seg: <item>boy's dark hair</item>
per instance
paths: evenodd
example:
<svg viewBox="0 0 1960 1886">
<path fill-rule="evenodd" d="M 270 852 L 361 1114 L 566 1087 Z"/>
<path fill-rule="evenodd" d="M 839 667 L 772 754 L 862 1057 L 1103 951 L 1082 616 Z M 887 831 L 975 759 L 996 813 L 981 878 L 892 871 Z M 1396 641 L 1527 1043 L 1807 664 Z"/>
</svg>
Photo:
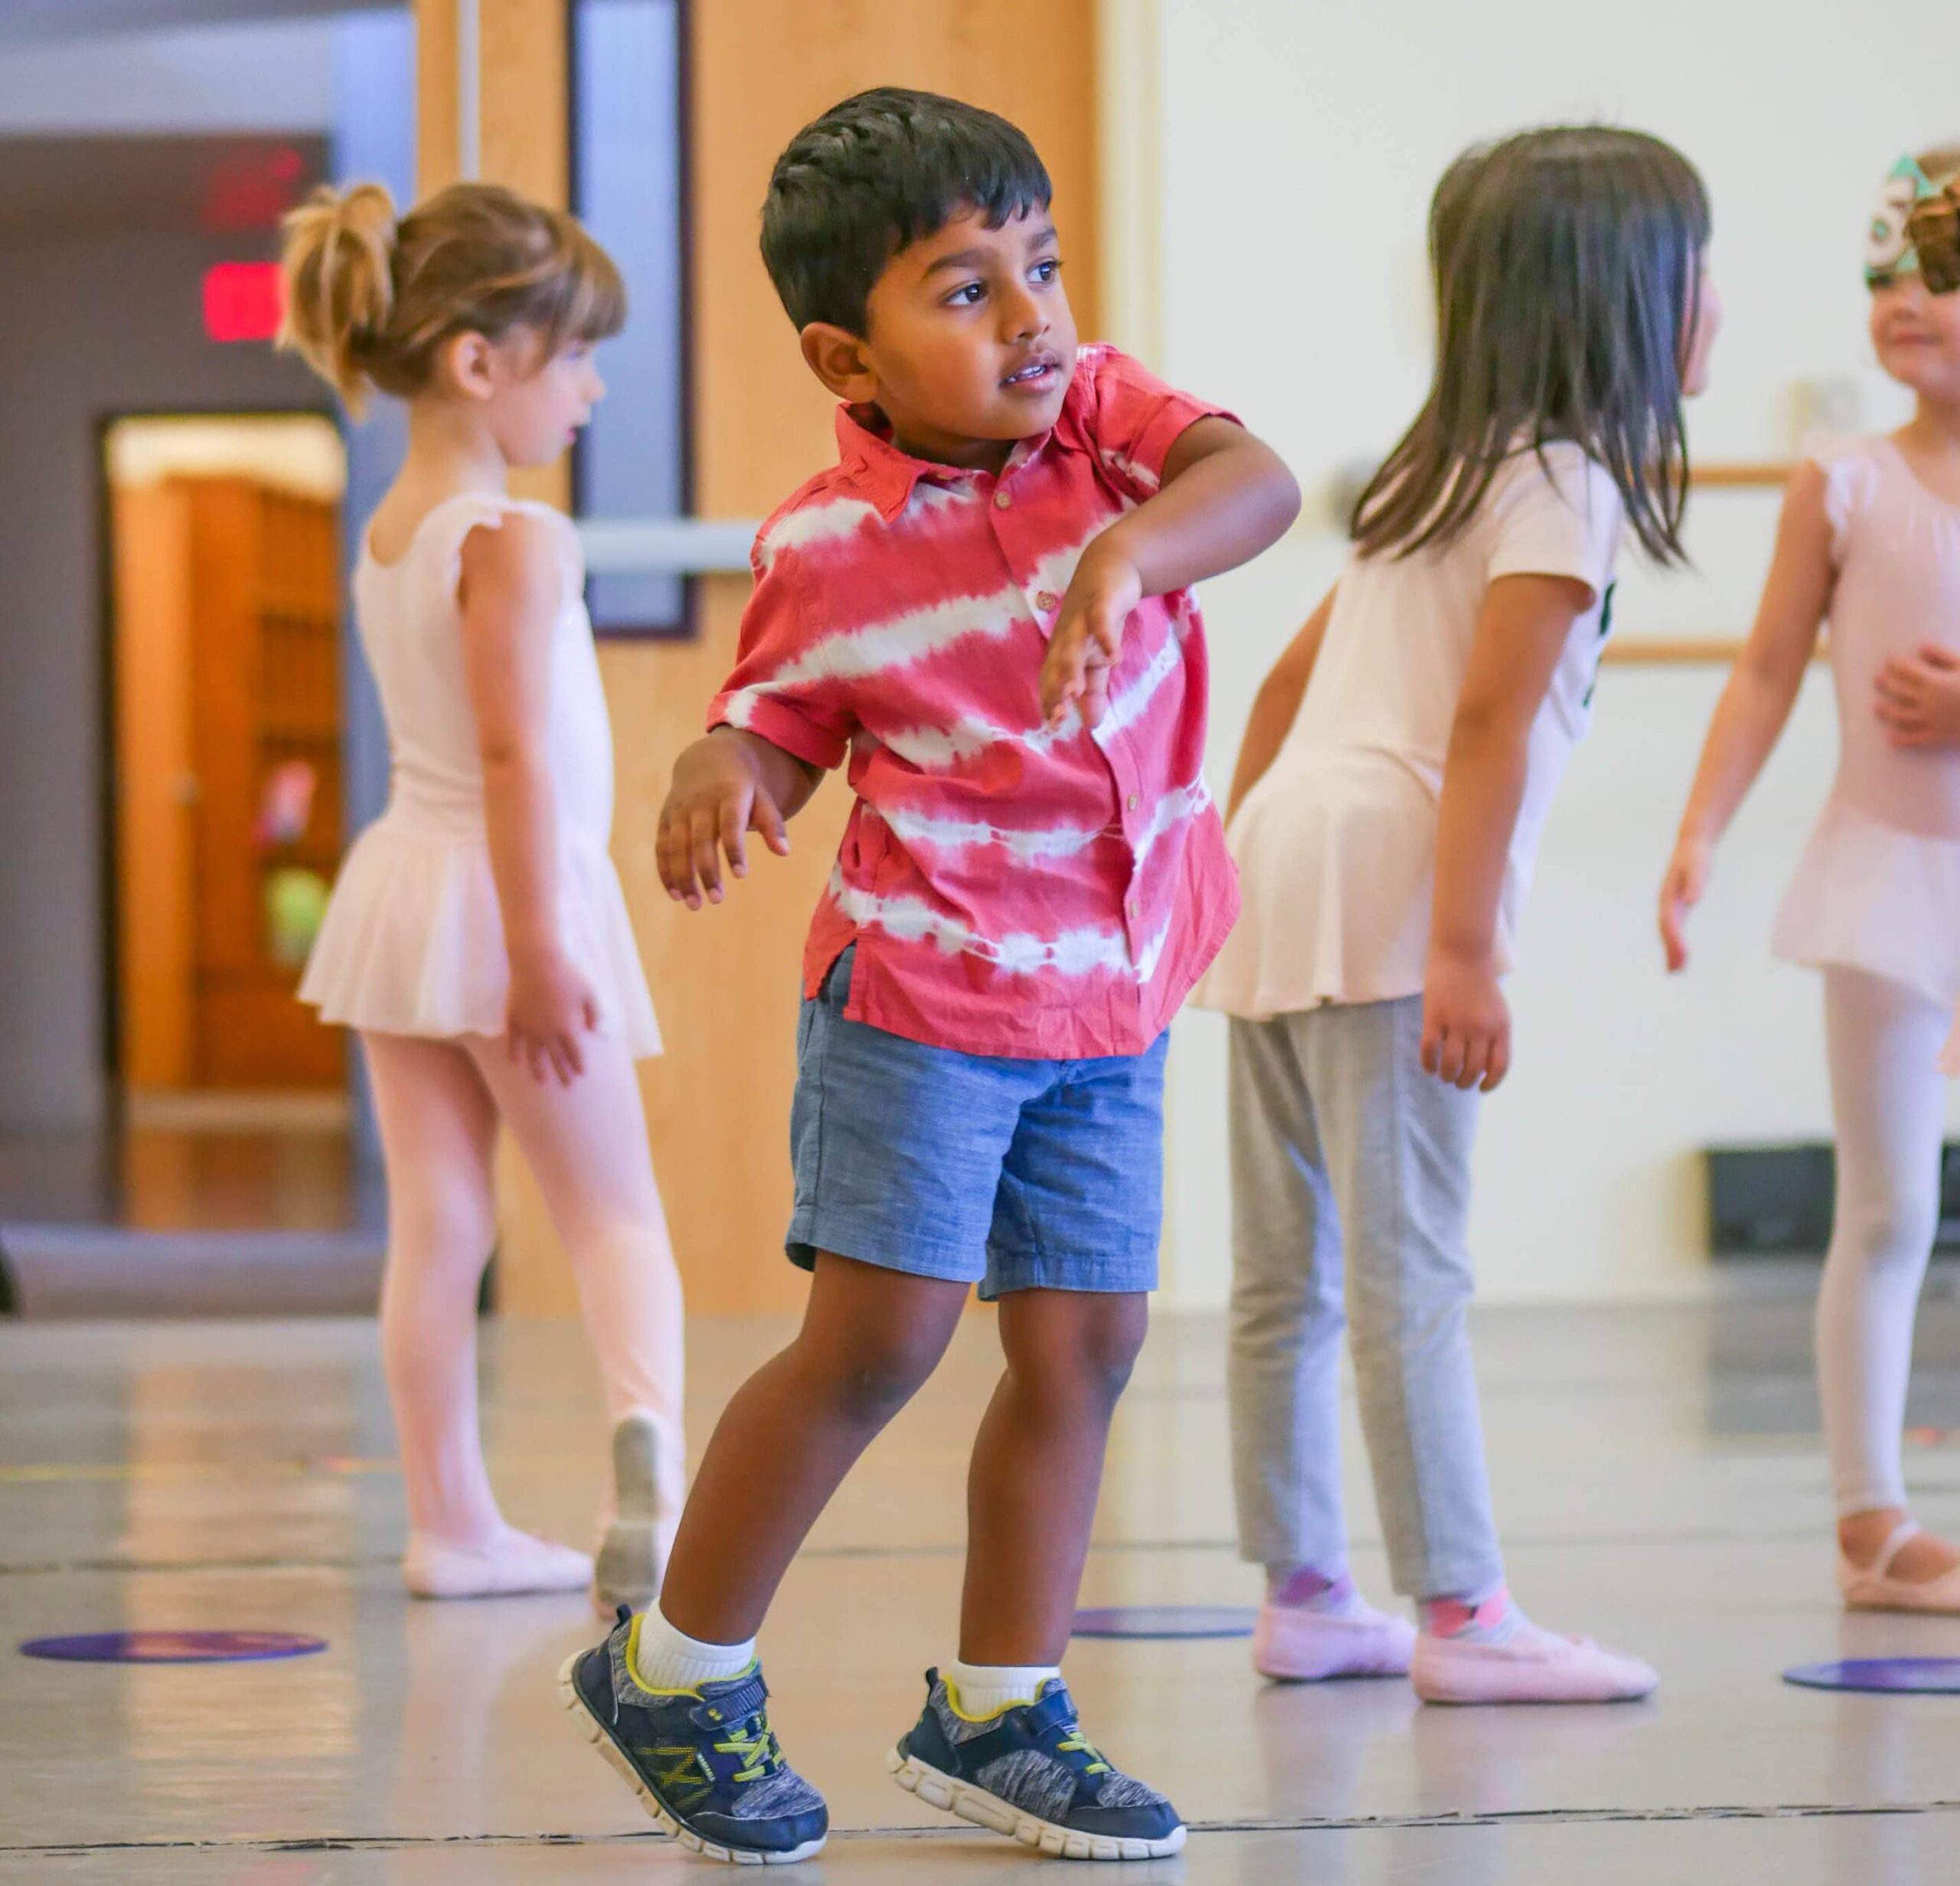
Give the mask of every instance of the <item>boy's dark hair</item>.
<svg viewBox="0 0 1960 1886">
<path fill-rule="evenodd" d="M 1690 162 L 1662 140 L 1635 132 L 1589 126 L 1531 131 L 1465 152 L 1446 172 L 1432 201 L 1429 242 L 1437 304 L 1438 358 L 1431 391 L 1416 421 L 1363 492 L 1352 515 L 1351 534 L 1363 552 L 1407 554 L 1453 541 L 1474 518 L 1504 460 L 1517 449 L 1572 440 L 1612 476 L 1642 545 L 1663 563 L 1685 561 L 1679 534 L 1688 482 L 1681 378 L 1684 346 L 1698 317 L 1700 256 L 1710 231 L 1708 198 Z"/>
<path fill-rule="evenodd" d="M 1052 201 L 1051 181 L 1028 138 L 1005 119 L 968 103 L 927 92 L 882 87 L 844 100 L 798 133 L 776 162 L 763 211 L 761 244 L 763 260 L 789 317 L 799 329 L 814 321 L 830 323 L 861 336 L 866 332 L 867 295 L 885 266 L 898 251 L 935 233 L 963 209 L 979 212 L 991 229 Z"/>
</svg>

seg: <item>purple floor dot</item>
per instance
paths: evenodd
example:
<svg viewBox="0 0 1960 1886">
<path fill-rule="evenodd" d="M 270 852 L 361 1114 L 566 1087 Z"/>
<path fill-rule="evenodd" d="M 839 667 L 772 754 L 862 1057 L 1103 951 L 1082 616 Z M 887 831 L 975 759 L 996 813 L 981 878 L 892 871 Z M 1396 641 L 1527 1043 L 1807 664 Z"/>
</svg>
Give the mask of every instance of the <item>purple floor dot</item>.
<svg viewBox="0 0 1960 1886">
<path fill-rule="evenodd" d="M 1075 1615 L 1072 1635 L 1079 1638 L 1161 1639 L 1244 1637 L 1251 1635 L 1257 1613 L 1250 1608 L 1226 1606 L 1165 1605 L 1100 1607 L 1080 1610 Z"/>
<path fill-rule="evenodd" d="M 1784 1672 L 1784 1680 L 1793 1685 L 1821 1689 L 1896 1694 L 1960 1694 L 1960 1658 L 1894 1657 L 1828 1662 L 1798 1666 Z"/>
<path fill-rule="evenodd" d="M 145 1630 L 56 1636 L 27 1641 L 19 1646 L 21 1654 L 32 1658 L 70 1662 L 121 1663 L 194 1663 L 256 1661 L 301 1657 L 325 1651 L 327 1642 L 317 1637 L 276 1631 L 179 1631 Z"/>
</svg>

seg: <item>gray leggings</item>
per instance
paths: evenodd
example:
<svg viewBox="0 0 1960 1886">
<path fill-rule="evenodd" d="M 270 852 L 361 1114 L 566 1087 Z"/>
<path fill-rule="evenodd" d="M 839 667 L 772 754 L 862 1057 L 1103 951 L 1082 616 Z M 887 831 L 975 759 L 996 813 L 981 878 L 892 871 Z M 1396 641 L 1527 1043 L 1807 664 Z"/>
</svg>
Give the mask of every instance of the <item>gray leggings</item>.
<svg viewBox="0 0 1960 1886">
<path fill-rule="evenodd" d="M 1422 1000 L 1416 997 L 1231 1022 L 1230 1115 L 1234 1229 L 1229 1389 L 1236 1504 L 1243 1557 L 1275 1571 L 1344 1564 L 1338 1388 L 1339 1344 L 1351 1323 L 1360 1409 L 1396 1591 L 1416 1599 L 1481 1593 L 1502 1582 L 1465 1317 L 1474 1283 L 1465 1241 L 1470 1159 L 1478 1099 L 1425 1074 L 1419 1064 Z"/>
</svg>

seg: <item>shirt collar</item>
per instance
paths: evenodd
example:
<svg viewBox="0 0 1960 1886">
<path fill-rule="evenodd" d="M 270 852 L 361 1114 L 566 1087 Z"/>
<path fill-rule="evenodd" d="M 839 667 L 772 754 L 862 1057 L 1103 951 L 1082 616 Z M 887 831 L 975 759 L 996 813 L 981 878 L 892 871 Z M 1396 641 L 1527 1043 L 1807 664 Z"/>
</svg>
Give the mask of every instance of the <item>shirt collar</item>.
<svg viewBox="0 0 1960 1886">
<path fill-rule="evenodd" d="M 892 443 L 882 415 L 874 407 L 838 405 L 834 423 L 841 462 L 864 495 L 888 523 L 904 508 L 920 479 L 956 489 L 985 476 L 978 471 L 916 459 Z M 1048 443 L 1054 433 L 1047 432 L 1017 443 L 999 477 L 1003 483 Z"/>
</svg>

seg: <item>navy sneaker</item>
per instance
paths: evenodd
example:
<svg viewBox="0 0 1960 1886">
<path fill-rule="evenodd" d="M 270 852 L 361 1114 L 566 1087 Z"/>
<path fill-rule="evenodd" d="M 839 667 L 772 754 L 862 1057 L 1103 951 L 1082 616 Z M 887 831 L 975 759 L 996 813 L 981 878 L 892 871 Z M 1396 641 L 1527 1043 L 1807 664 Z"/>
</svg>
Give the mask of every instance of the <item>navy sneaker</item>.
<svg viewBox="0 0 1960 1886">
<path fill-rule="evenodd" d="M 889 1755 L 887 1765 L 900 1786 L 933 1806 L 1057 1857 L 1092 1860 L 1146 1860 L 1174 1855 L 1184 1847 L 1187 1832 L 1172 1805 L 1150 1788 L 1112 1767 L 1083 1736 L 1068 1688 L 1059 1677 L 1048 1679 L 1037 1700 L 982 1720 L 962 1715 L 946 1682 L 936 1670 L 927 1672 L 928 1698 L 920 1721 Z"/>
<path fill-rule="evenodd" d="M 655 1819 L 686 1848 L 714 1860 L 745 1864 L 785 1864 L 809 1858 L 824 1847 L 828 1813 L 821 1796 L 785 1762 L 768 1721 L 766 1687 L 758 1665 L 736 1678 L 671 1692 L 651 1690 L 639 1682 L 632 1664 L 641 1621 L 622 1606 L 617 1626 L 604 1643 L 570 1658 L 560 1672 L 560 1696 L 588 1739 L 632 1786 Z"/>
</svg>

